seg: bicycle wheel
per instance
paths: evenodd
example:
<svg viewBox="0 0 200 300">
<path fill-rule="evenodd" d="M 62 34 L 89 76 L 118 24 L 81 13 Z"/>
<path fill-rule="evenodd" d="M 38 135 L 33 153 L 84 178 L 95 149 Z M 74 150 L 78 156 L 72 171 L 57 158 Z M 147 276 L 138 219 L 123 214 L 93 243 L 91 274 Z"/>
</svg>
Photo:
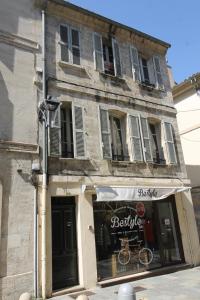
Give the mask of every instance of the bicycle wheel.
<svg viewBox="0 0 200 300">
<path fill-rule="evenodd" d="M 121 265 L 127 265 L 129 263 L 130 259 L 130 251 L 125 250 L 127 249 L 123 249 L 119 251 L 118 256 L 118 260 Z"/>
<path fill-rule="evenodd" d="M 139 262 L 144 265 L 148 265 L 152 262 L 153 258 L 153 254 L 151 250 L 148 248 L 142 248 L 139 252 Z"/>
</svg>

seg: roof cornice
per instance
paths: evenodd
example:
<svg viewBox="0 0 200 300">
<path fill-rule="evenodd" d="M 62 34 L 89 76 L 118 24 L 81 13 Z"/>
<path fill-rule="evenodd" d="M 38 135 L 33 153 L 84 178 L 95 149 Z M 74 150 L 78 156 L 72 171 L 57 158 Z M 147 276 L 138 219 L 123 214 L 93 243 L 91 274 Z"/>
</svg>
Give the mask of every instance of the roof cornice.
<svg viewBox="0 0 200 300">
<path fill-rule="evenodd" d="M 174 86 L 172 92 L 174 99 L 182 94 L 191 90 L 193 90 L 195 91 L 200 88 L 200 73 L 196 73 L 185 80 L 179 84 Z"/>
<path fill-rule="evenodd" d="M 93 16 L 95 18 L 107 23 L 118 27 L 131 32 L 141 37 L 149 40 L 162 46 L 167 49 L 171 47 L 171 45 L 170 44 L 152 36 L 147 34 L 128 26 L 115 21 L 93 12 L 88 10 L 81 7 L 68 2 L 69 1 L 59 0 L 35 0 L 36 4 L 44 7 L 44 4 L 51 2 L 64 7 L 69 8 L 89 16 Z"/>
</svg>

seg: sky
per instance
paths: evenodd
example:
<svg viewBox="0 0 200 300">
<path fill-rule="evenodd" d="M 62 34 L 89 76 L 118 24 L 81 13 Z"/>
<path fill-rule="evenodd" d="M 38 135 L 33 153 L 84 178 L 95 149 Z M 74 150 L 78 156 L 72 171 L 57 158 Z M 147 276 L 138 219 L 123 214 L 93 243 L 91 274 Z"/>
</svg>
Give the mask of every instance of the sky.
<svg viewBox="0 0 200 300">
<path fill-rule="evenodd" d="M 126 25 L 151 35 L 171 44 L 171 47 L 168 51 L 167 57 L 168 63 L 172 68 L 175 81 L 179 83 L 195 73 L 200 72 L 200 0 L 122 0 L 70 0 L 69 2 L 89 10 Z"/>
</svg>

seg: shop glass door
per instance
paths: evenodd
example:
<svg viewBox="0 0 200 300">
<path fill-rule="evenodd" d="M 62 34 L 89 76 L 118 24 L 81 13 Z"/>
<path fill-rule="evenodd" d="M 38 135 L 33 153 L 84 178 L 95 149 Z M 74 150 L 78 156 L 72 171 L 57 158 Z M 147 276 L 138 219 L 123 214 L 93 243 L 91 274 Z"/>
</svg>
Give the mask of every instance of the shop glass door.
<svg viewBox="0 0 200 300">
<path fill-rule="evenodd" d="M 180 242 L 178 238 L 179 237 L 177 233 L 179 233 L 179 231 L 178 224 L 176 224 L 175 213 L 173 205 L 172 206 L 173 202 L 169 201 L 158 201 L 160 202 L 156 203 L 158 215 L 159 224 L 158 225 L 158 234 L 160 237 L 160 252 L 162 259 L 162 265 L 168 265 L 179 262 L 182 260 L 182 254 Z"/>
</svg>

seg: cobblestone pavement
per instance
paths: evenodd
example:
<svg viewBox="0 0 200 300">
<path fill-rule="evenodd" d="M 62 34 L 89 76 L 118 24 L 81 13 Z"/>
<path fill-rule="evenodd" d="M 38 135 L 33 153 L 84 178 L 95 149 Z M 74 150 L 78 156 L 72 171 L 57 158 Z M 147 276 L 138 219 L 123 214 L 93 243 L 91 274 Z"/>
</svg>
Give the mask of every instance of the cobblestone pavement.
<svg viewBox="0 0 200 300">
<path fill-rule="evenodd" d="M 130 283 L 135 287 L 136 293 L 136 300 L 200 300 L 200 266 L 195 268 L 189 269 L 175 272 L 170 274 L 153 277 L 148 278 L 135 281 Z M 103 288 L 97 287 L 88 291 L 90 295 L 88 296 L 89 300 L 117 300 L 117 292 L 120 285 L 110 286 L 112 287 Z M 69 295 L 67 295 L 52 298 L 52 300 L 70 300 L 77 299 L 72 294 L 73 298 Z"/>
</svg>

